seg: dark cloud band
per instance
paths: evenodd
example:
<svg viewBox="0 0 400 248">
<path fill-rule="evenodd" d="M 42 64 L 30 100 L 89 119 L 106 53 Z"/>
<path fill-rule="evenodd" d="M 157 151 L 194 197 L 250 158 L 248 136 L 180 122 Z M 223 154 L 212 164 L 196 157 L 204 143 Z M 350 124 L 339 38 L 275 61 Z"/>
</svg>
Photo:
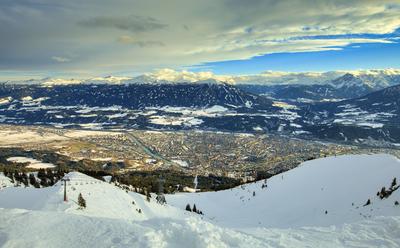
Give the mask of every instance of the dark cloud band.
<svg viewBox="0 0 400 248">
<path fill-rule="evenodd" d="M 134 15 L 130 15 L 132 16 L 121 17 L 101 16 L 92 18 L 78 22 L 78 24 L 85 27 L 94 28 L 112 28 L 134 32 L 144 32 L 156 30 L 165 28 L 167 25 L 161 23 L 157 20 L 151 17 L 143 17 Z"/>
</svg>

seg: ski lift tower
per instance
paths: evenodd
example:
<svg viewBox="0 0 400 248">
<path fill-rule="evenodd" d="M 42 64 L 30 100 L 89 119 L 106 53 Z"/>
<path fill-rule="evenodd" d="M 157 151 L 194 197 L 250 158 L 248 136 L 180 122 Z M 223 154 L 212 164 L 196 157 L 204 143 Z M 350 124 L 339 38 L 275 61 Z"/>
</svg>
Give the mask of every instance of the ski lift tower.
<svg viewBox="0 0 400 248">
<path fill-rule="evenodd" d="M 69 181 L 71 180 L 68 178 L 62 178 L 61 181 L 63 181 L 64 185 L 64 202 L 67 202 L 66 185 L 68 180 Z"/>
<path fill-rule="evenodd" d="M 164 186 L 165 180 L 162 176 L 161 174 L 158 180 L 158 193 L 156 198 L 157 202 L 161 204 L 165 204 L 166 202 L 166 200 L 164 194 Z"/>
</svg>

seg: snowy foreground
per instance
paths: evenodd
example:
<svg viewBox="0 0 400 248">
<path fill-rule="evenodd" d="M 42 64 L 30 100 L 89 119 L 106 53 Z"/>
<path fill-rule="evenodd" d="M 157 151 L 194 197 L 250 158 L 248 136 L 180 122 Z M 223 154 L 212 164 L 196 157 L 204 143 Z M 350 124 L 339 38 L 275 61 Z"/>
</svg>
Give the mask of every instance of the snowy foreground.
<svg viewBox="0 0 400 248">
<path fill-rule="evenodd" d="M 395 206 L 394 201 L 400 201 L 400 189 L 393 192 L 388 198 L 380 199 L 376 194 L 383 186 L 390 188 L 394 176 L 400 181 L 400 161 L 390 155 L 358 155 L 334 157 L 306 162 L 300 167 L 269 179 L 224 191 L 204 193 L 183 193 L 167 196 L 168 205 L 157 204 L 153 198 L 148 203 L 142 195 L 122 190 L 111 184 L 74 172 L 67 174 L 71 181 L 67 186 L 69 199 L 67 203 L 62 202 L 63 188 L 60 182 L 52 187 L 38 189 L 14 187 L 0 173 L 0 187 L 8 186 L 0 190 L 0 247 L 256 247 L 400 247 L 400 206 Z M 204 214 L 203 216 L 183 210 L 187 203 L 196 205 Z M 76 202 L 80 192 L 86 200 L 87 208 L 80 210 Z M 371 205 L 363 206 L 370 199 Z"/>
</svg>

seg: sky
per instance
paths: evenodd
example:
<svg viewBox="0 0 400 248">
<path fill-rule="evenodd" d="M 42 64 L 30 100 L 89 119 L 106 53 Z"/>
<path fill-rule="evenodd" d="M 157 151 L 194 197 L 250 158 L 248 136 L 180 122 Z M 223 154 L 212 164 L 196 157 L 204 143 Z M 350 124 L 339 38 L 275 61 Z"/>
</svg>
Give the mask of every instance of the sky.
<svg viewBox="0 0 400 248">
<path fill-rule="evenodd" d="M 133 76 L 165 68 L 197 72 L 208 71 L 218 74 L 244 75 L 261 73 L 265 71 L 319 71 L 400 68 L 400 0 L 343 0 L 330 1 L 320 0 L 117 0 L 71 0 L 65 1 L 43 0 L 1 0 L 0 5 L 0 79 L 55 77 L 81 78 L 108 75 Z"/>
</svg>

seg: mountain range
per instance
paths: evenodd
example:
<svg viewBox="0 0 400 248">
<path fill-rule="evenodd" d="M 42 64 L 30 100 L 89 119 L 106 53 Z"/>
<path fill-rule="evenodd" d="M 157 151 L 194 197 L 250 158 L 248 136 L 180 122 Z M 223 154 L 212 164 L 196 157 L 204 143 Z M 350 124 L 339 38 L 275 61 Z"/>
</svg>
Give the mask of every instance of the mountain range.
<svg viewBox="0 0 400 248">
<path fill-rule="evenodd" d="M 97 77 L 86 79 L 72 79 L 50 78 L 10 81 L 3 82 L 7 84 L 40 85 L 49 87 L 59 85 L 84 84 L 111 84 L 115 85 L 128 84 L 186 84 L 190 83 L 195 84 L 216 84 L 220 83 L 234 85 L 248 92 L 256 94 L 263 94 L 276 99 L 301 101 L 322 101 L 355 98 L 390 86 L 400 84 L 400 69 L 394 69 L 368 70 L 348 71 L 314 72 L 281 72 L 267 71 L 260 74 L 236 76 L 216 75 L 210 72 L 200 72 L 176 71 L 169 69 L 163 69 L 155 72 L 141 75 L 134 77 L 119 77 L 113 76 L 101 77 Z"/>
<path fill-rule="evenodd" d="M 133 79 L 109 77 L 106 81 L 102 79 L 64 84 L 49 84 L 49 78 L 38 83 L 31 81 L 22 84 L 6 83 L 0 85 L 0 123 L 38 125 L 49 125 L 66 128 L 106 129 L 111 128 L 172 129 L 174 130 L 189 129 L 211 130 L 235 132 L 265 132 L 347 142 L 390 144 L 400 143 L 399 110 L 399 75 L 392 71 L 386 72 L 379 71 L 374 73 L 347 73 L 324 84 L 267 85 L 245 84 L 236 85 L 218 82 L 213 78 L 195 82 L 180 82 L 170 83 L 166 81 L 132 83 Z"/>
<path fill-rule="evenodd" d="M 364 83 L 372 88 L 381 87 L 381 88 L 400 83 L 400 69 L 386 69 L 366 70 L 344 71 L 314 72 L 290 72 L 266 71 L 259 74 L 249 75 L 216 75 L 211 72 L 200 72 L 178 71 L 170 69 L 162 69 L 154 72 L 133 77 L 123 76 L 116 76 L 96 77 L 84 79 L 73 79 L 51 78 L 20 80 L 8 80 L 7 83 L 14 84 L 40 84 L 49 85 L 72 84 L 89 84 L 93 83 L 97 84 L 104 83 L 120 84 L 135 83 L 193 83 L 207 81 L 211 81 L 222 82 L 232 84 L 245 84 L 268 85 L 288 85 L 301 84 L 305 85 L 322 84 L 329 84 L 334 80 L 348 74 L 360 79 Z"/>
<path fill-rule="evenodd" d="M 381 89 L 399 84 L 400 84 L 400 71 L 394 70 L 375 70 L 377 71 L 355 72 L 349 72 L 342 74 L 334 74 L 338 77 L 333 77 L 322 82 L 319 80 L 315 80 L 313 84 L 308 81 L 297 80 L 295 84 L 281 82 L 273 85 L 269 84 L 255 84 L 249 83 L 243 84 L 239 84 L 238 87 L 249 92 L 257 94 L 263 94 L 278 99 L 303 102 L 318 101 L 334 101 L 352 98 L 356 98 Z M 317 77 L 320 78 L 326 78 L 322 77 Z"/>
<path fill-rule="evenodd" d="M 358 98 L 335 102 L 311 104 L 304 108 L 305 112 L 301 115 L 307 116 L 310 127 L 312 127 L 314 134 L 323 138 L 330 138 L 348 140 L 373 139 L 386 140 L 392 142 L 398 142 L 400 135 L 400 84 L 377 91 L 368 94 Z"/>
</svg>

